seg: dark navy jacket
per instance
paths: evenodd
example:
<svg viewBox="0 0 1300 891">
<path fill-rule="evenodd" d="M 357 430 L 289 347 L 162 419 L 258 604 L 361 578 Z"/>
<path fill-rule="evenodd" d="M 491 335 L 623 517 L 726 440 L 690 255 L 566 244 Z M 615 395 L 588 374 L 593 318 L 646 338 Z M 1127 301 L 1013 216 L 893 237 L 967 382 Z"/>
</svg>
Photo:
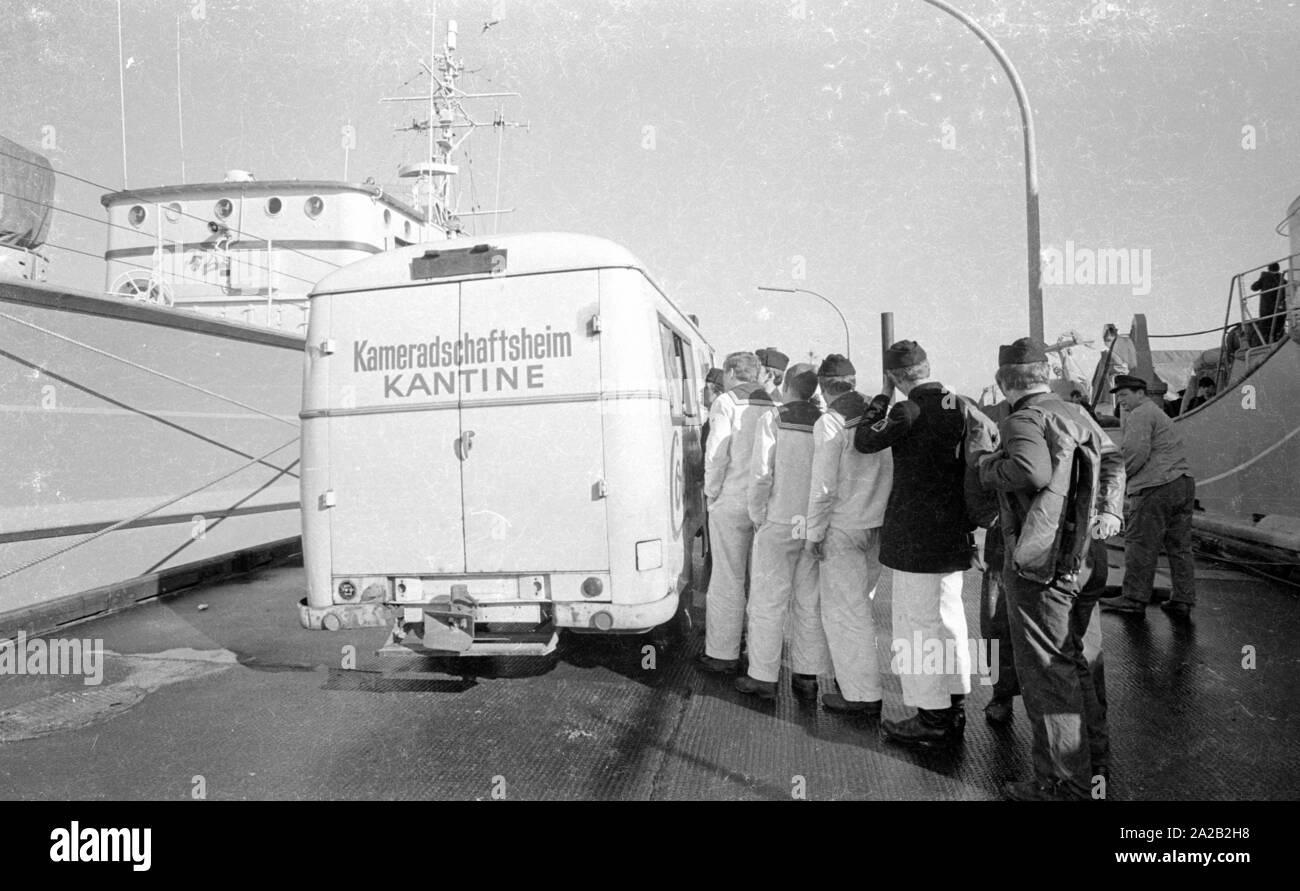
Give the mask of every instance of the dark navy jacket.
<svg viewBox="0 0 1300 891">
<path fill-rule="evenodd" d="M 927 382 L 916 387 L 884 416 L 889 397 L 876 396 L 855 433 L 854 447 L 865 454 L 891 448 L 893 460 L 893 484 L 881 533 L 880 560 L 884 566 L 912 573 L 947 573 L 971 568 L 975 555 L 973 526 L 967 518 L 963 487 L 966 463 L 962 445 L 966 418 L 956 397 L 945 399 L 947 392 L 940 382 Z"/>
</svg>

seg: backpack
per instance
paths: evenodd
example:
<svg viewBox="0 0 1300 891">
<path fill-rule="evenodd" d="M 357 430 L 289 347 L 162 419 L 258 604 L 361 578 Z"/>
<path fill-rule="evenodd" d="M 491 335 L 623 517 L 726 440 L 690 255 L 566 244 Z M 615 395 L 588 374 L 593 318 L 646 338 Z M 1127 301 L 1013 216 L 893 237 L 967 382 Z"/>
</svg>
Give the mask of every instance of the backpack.
<svg viewBox="0 0 1300 891">
<path fill-rule="evenodd" d="M 1052 463 L 1050 483 L 1030 499 L 1018 532 L 1012 563 L 1018 575 L 1028 580 L 1053 587 L 1068 594 L 1077 595 L 1085 590 L 1084 570 L 1090 558 L 1096 560 L 1089 531 L 1100 483 L 1100 444 L 1088 429 L 1068 415 L 1030 404 L 1018 411 L 1032 413 L 1043 432 Z"/>
</svg>

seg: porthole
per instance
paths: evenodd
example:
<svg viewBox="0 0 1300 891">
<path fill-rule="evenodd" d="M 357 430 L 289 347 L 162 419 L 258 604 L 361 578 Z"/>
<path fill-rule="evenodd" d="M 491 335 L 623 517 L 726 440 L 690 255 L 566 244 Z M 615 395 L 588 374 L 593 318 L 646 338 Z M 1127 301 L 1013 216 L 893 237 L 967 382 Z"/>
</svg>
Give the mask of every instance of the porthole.
<svg viewBox="0 0 1300 891">
<path fill-rule="evenodd" d="M 318 196 L 311 196 L 304 202 L 304 211 L 309 218 L 315 219 L 323 212 L 324 206 L 323 200 Z"/>
<path fill-rule="evenodd" d="M 265 210 L 268 215 L 273 217 L 278 215 L 282 209 L 282 202 L 280 198 L 276 197 L 269 197 L 265 205 Z"/>
<path fill-rule="evenodd" d="M 409 220 L 404 222 L 404 232 L 405 236 L 409 239 L 411 235 L 411 224 Z"/>
<path fill-rule="evenodd" d="M 147 214 L 145 208 L 139 204 L 131 207 L 128 213 L 128 220 L 132 226 L 139 227 L 145 221 Z"/>
<path fill-rule="evenodd" d="M 391 212 L 388 208 L 383 211 L 383 219 L 386 226 L 391 224 Z"/>
<path fill-rule="evenodd" d="M 167 220 L 171 222 L 176 222 L 182 214 L 182 206 L 177 202 L 173 202 L 165 206 L 164 211 Z"/>
<path fill-rule="evenodd" d="M 223 198 L 217 201 L 214 207 L 214 212 L 217 217 L 223 220 L 229 218 L 233 211 L 233 203 L 228 199 Z"/>
</svg>

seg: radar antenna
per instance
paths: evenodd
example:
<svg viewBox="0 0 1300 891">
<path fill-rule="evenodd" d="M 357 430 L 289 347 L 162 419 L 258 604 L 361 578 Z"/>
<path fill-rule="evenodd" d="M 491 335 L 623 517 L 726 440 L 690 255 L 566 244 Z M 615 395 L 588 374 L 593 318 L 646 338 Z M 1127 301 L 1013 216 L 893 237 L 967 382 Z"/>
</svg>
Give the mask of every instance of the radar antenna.
<svg viewBox="0 0 1300 891">
<path fill-rule="evenodd" d="M 518 92 L 466 92 L 457 84 L 464 71 L 464 61 L 456 54 L 457 22 L 449 20 L 442 52 L 436 49 L 436 27 L 431 36 L 431 64 L 420 63 L 429 78 L 428 95 L 385 97 L 380 102 L 427 102 L 427 118 L 412 118 L 409 125 L 394 127 L 399 132 L 428 132 L 427 160 L 399 167 L 399 177 L 413 179 L 413 202 L 423 208 L 426 224 L 437 225 L 449 231 L 459 231 L 461 217 L 512 212 L 513 208 L 462 211 L 452 206 L 451 180 L 459 173 L 459 166 L 452 161 L 456 153 L 474 131 L 484 127 L 496 129 L 498 134 L 498 161 L 497 194 L 499 199 L 500 179 L 499 170 L 502 136 L 506 128 L 527 128 L 529 124 L 505 119 L 499 104 L 493 119 L 486 120 L 475 117 L 465 105 L 475 100 L 517 98 Z"/>
</svg>

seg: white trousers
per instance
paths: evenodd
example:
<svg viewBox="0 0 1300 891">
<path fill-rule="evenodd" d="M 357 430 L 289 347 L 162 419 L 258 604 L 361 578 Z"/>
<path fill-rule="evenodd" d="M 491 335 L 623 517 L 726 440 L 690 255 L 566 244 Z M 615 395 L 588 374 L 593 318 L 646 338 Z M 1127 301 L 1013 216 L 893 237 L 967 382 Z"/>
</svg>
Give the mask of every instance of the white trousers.
<svg viewBox="0 0 1300 891">
<path fill-rule="evenodd" d="M 755 529 L 744 504 L 724 504 L 716 504 L 709 512 L 710 545 L 713 553 L 712 574 L 706 598 L 705 654 L 716 659 L 734 660 L 739 658 L 745 618 L 746 578 Z"/>
<path fill-rule="evenodd" d="M 818 608 L 818 562 L 804 552 L 805 539 L 792 537 L 794 525 L 768 522 L 754 536 L 750 591 L 747 608 L 748 675 L 755 680 L 773 682 L 778 681 L 783 643 L 789 631 L 792 672 L 799 674 L 820 675 L 830 670 L 829 654 Z"/>
<path fill-rule="evenodd" d="M 929 710 L 948 709 L 951 704 L 950 695 L 970 693 L 970 644 L 962 598 L 963 573 L 911 573 L 895 569 L 892 576 L 893 656 L 892 667 L 900 676 L 904 702 L 907 706 Z"/>
<path fill-rule="evenodd" d="M 837 682 L 844 699 L 855 702 L 877 702 L 883 698 L 880 665 L 876 649 L 872 603 L 881 571 L 879 559 L 879 529 L 844 530 L 831 527 L 827 532 L 819 578 L 821 617 Z"/>
</svg>

